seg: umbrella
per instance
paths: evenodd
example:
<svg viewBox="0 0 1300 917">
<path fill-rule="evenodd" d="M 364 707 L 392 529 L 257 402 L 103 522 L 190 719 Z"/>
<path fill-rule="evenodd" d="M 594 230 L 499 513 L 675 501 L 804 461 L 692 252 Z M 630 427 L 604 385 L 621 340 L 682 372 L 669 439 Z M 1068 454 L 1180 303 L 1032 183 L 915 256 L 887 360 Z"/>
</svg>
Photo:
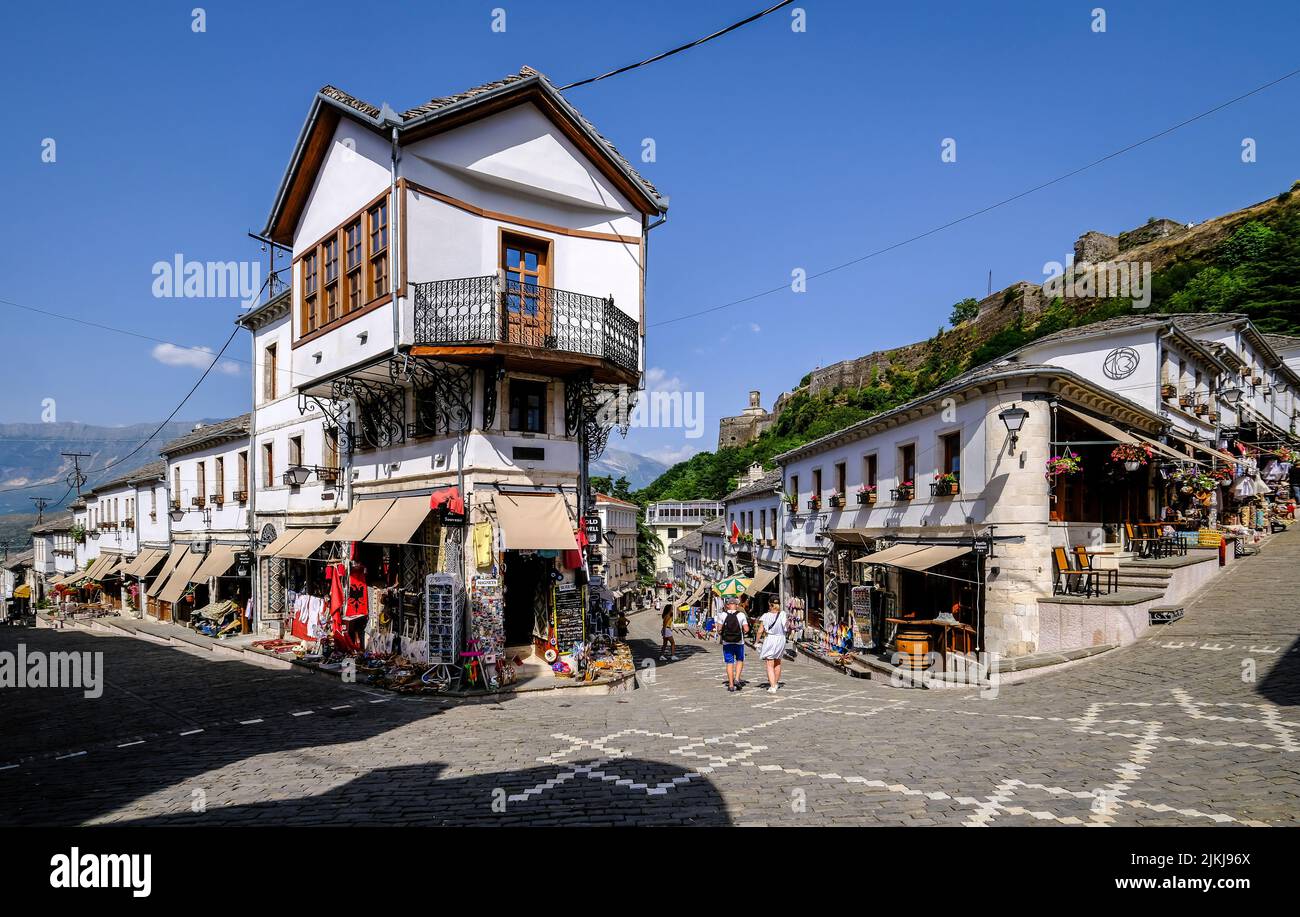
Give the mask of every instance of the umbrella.
<svg viewBox="0 0 1300 917">
<path fill-rule="evenodd" d="M 738 576 L 731 576 L 713 584 L 712 591 L 718 596 L 739 596 L 745 594 L 750 584 L 750 578 Z"/>
</svg>

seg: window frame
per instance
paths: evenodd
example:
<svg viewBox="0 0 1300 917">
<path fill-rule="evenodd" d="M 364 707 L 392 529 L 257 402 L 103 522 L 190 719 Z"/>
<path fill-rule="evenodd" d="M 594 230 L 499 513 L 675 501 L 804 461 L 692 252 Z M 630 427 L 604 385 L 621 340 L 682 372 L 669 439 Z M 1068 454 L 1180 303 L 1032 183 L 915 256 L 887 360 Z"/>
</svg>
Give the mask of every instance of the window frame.
<svg viewBox="0 0 1300 917">
<path fill-rule="evenodd" d="M 543 381 L 512 377 L 507 380 L 506 417 L 507 432 L 537 435 L 546 435 L 548 431 L 549 384 Z M 521 426 L 516 427 L 516 404 L 515 389 L 516 385 L 540 391 L 541 401 L 538 411 L 538 418 L 540 422 L 540 429 L 529 429 L 523 423 L 522 413 L 520 417 Z"/>
<path fill-rule="evenodd" d="M 294 260 L 298 281 L 298 325 L 294 339 L 294 347 L 321 331 L 342 325 L 351 317 L 391 299 L 393 273 L 392 244 L 394 199 L 387 189 L 304 249 Z"/>
</svg>

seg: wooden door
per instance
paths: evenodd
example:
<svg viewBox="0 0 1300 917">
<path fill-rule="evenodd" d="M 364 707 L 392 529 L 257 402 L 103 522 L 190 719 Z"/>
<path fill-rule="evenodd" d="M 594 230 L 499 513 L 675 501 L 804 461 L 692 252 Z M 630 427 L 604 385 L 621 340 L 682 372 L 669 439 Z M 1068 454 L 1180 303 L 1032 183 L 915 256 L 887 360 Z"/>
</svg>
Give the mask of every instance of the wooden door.
<svg viewBox="0 0 1300 917">
<path fill-rule="evenodd" d="M 534 347 L 544 347 L 550 331 L 550 311 L 548 299 L 548 262 L 549 246 L 545 241 L 505 235 L 502 241 L 502 267 L 505 281 L 504 300 L 505 338 L 507 342 Z"/>
</svg>

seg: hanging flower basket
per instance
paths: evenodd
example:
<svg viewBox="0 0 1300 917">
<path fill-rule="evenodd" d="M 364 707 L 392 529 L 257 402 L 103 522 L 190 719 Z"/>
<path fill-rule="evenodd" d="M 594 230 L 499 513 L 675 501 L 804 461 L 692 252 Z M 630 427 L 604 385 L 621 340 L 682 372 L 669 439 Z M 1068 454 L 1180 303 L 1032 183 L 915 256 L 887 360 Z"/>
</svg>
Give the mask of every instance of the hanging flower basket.
<svg viewBox="0 0 1300 917">
<path fill-rule="evenodd" d="M 1135 471 L 1142 466 L 1147 464 L 1153 454 L 1151 447 L 1144 445 L 1140 446 L 1128 444 L 1120 444 L 1113 449 L 1110 457 L 1113 462 L 1123 463 L 1127 471 Z"/>
<path fill-rule="evenodd" d="M 1080 457 L 1071 450 L 1067 449 L 1063 454 L 1049 458 L 1046 463 L 1046 473 L 1049 478 L 1076 474 L 1081 470 L 1082 464 Z"/>
<path fill-rule="evenodd" d="M 877 489 L 876 485 L 865 485 L 859 488 L 856 495 L 858 504 L 863 505 L 870 505 L 876 503 L 877 495 Z"/>
</svg>

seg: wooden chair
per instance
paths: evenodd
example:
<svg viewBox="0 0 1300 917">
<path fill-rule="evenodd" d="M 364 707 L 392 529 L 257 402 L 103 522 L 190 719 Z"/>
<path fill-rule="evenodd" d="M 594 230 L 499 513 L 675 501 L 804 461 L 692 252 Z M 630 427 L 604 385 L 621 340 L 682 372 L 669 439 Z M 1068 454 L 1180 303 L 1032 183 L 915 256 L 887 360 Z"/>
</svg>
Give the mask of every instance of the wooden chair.
<svg viewBox="0 0 1300 917">
<path fill-rule="evenodd" d="M 1085 546 L 1077 544 L 1074 548 L 1075 559 L 1078 569 L 1086 572 L 1085 584 L 1090 588 L 1093 595 L 1101 596 L 1100 582 L 1103 577 L 1106 581 L 1106 593 L 1108 594 L 1118 589 L 1118 568 L 1112 568 L 1100 569 L 1095 566 Z"/>
<path fill-rule="evenodd" d="M 1057 546 L 1052 548 L 1055 571 L 1053 590 L 1053 594 L 1077 594 L 1082 574 L 1070 564 L 1069 557 L 1064 547 Z M 1073 588 L 1070 587 L 1073 580 Z"/>
<path fill-rule="evenodd" d="M 1136 551 L 1141 557 L 1150 557 L 1155 556 L 1159 549 L 1159 540 L 1139 533 L 1138 529 L 1133 523 L 1125 522 L 1123 524 L 1129 550 Z"/>
</svg>

